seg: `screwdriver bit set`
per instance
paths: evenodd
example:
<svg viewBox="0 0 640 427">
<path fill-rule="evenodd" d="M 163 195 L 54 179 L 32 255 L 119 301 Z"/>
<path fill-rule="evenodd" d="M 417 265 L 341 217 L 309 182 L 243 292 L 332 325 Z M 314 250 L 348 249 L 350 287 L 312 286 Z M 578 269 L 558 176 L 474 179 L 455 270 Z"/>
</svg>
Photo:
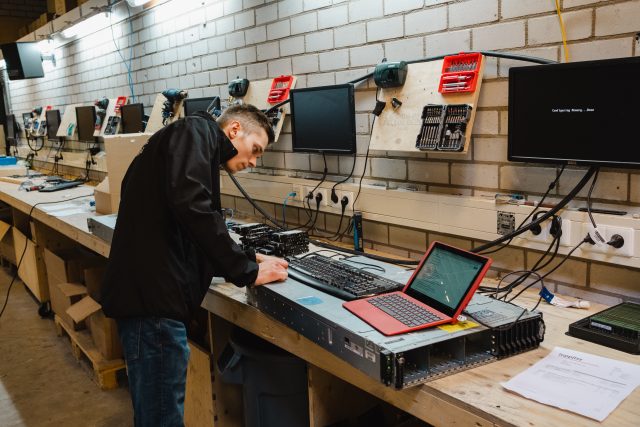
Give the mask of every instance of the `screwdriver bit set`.
<svg viewBox="0 0 640 427">
<path fill-rule="evenodd" d="M 471 117 L 472 106 L 465 104 L 452 104 L 446 105 L 428 104 L 423 109 L 421 118 L 422 122 L 421 128 L 416 140 L 416 148 L 425 151 L 463 151 L 465 146 L 467 125 Z"/>
<path fill-rule="evenodd" d="M 450 56 L 444 58 L 442 71 L 438 90 L 441 94 L 475 92 L 475 91 L 482 59 L 482 55 L 478 53 L 469 53 Z"/>
</svg>

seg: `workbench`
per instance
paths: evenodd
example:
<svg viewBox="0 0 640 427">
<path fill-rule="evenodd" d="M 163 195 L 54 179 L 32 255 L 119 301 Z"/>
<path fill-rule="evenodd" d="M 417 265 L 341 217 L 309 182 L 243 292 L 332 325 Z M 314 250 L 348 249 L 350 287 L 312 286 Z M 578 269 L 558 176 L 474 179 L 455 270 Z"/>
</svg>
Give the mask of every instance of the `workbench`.
<svg viewBox="0 0 640 427">
<path fill-rule="evenodd" d="M 342 419 L 369 404 L 373 396 L 434 425 L 487 426 L 497 425 L 514 426 L 636 426 L 640 417 L 640 388 L 636 390 L 602 423 L 527 399 L 504 390 L 500 383 L 511 378 L 546 356 L 556 346 L 563 347 L 636 364 L 640 361 L 640 356 L 635 356 L 564 335 L 570 323 L 606 307 L 594 303 L 590 310 L 560 308 L 546 304 L 540 305 L 546 324 L 545 340 L 538 349 L 436 380 L 423 385 L 401 390 L 385 386 L 247 303 L 245 290 L 226 283 L 212 285 L 202 304 L 209 313 L 212 358 L 197 354 L 197 365 L 204 368 L 195 378 L 190 366 L 191 382 L 212 395 L 197 394 L 197 405 L 193 406 L 187 394 L 186 425 L 194 425 L 194 418 L 214 420 L 215 427 L 241 426 L 242 403 L 238 387 L 220 382 L 216 371 L 211 377 L 208 370 L 224 347 L 233 324 L 243 328 L 284 349 L 308 362 L 309 405 L 311 426 L 323 426 Z M 35 207 L 32 214 L 39 245 L 59 244 L 60 238 L 46 238 L 55 234 L 107 257 L 110 245 L 89 233 L 85 220 L 96 213 L 91 212 L 63 217 L 54 217 Z M 14 209 L 14 218 L 24 218 L 37 202 L 67 200 L 73 197 L 92 194 L 92 188 L 83 186 L 54 193 L 19 192 L 16 184 L 0 182 L 0 199 Z M 538 298 L 534 292 L 526 292 L 515 301 L 524 307 L 533 307 Z"/>
</svg>

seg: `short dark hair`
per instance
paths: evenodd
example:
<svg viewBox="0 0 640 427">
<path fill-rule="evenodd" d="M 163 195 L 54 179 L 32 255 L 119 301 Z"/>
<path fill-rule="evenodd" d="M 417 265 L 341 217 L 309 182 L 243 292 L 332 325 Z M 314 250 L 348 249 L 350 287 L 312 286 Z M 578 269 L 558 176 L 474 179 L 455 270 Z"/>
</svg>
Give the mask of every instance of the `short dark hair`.
<svg viewBox="0 0 640 427">
<path fill-rule="evenodd" d="M 271 125 L 270 121 L 263 111 L 252 105 L 248 104 L 240 104 L 231 106 L 224 110 L 222 114 L 217 120 L 220 128 L 224 128 L 231 120 L 238 120 L 249 132 L 254 131 L 258 128 L 264 129 L 268 138 L 268 145 L 273 143 L 275 140 L 275 135 Z"/>
</svg>

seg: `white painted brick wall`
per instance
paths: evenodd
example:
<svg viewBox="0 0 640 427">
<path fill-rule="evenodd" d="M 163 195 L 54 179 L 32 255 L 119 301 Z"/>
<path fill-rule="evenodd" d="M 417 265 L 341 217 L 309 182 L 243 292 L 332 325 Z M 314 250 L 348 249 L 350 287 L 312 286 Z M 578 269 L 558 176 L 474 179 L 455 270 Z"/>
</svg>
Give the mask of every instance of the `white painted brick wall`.
<svg viewBox="0 0 640 427">
<path fill-rule="evenodd" d="M 333 30 L 325 30 L 318 32 L 312 33 L 305 36 L 306 52 L 312 52 L 326 50 L 334 48 L 334 37 Z"/>
<path fill-rule="evenodd" d="M 384 43 L 384 55 L 389 61 L 408 60 L 419 59 L 424 57 L 424 41 L 422 37 L 414 37 L 416 38 L 405 39 L 394 41 Z"/>
<path fill-rule="evenodd" d="M 283 20 L 278 22 L 267 25 L 267 39 L 270 40 L 286 37 L 290 35 L 290 20 Z"/>
<path fill-rule="evenodd" d="M 246 46 L 245 45 L 244 32 L 240 31 L 236 32 L 226 35 L 226 43 L 227 49 L 233 49 Z M 199 42 L 194 44 L 194 48 L 197 43 L 201 43 Z M 202 54 L 206 53 L 206 51 L 203 51 Z M 195 48 L 194 50 L 194 56 L 195 54 Z"/>
<path fill-rule="evenodd" d="M 501 5 L 501 17 L 505 19 L 537 14 L 545 12 L 555 12 L 555 0 L 502 0 Z"/>
<path fill-rule="evenodd" d="M 257 59 L 260 61 L 272 59 L 279 57 L 279 44 L 276 40 L 275 42 L 261 44 L 257 46 Z"/>
<path fill-rule="evenodd" d="M 508 81 L 484 81 L 482 85 L 478 102 L 477 107 L 499 107 L 508 105 Z"/>
<path fill-rule="evenodd" d="M 275 21 L 278 19 L 278 5 L 276 3 L 261 7 L 255 10 L 255 17 L 257 25 L 263 24 Z"/>
<path fill-rule="evenodd" d="M 449 5 L 449 26 L 452 28 L 466 26 L 495 21 L 498 19 L 498 0 L 469 0 L 466 1 L 455 3 Z"/>
<path fill-rule="evenodd" d="M 361 47 L 353 48 L 349 49 L 350 53 L 350 67 L 356 67 L 366 65 L 374 65 L 378 63 L 383 59 L 384 53 L 382 45 L 378 44 L 374 45 L 369 45 Z"/>
<path fill-rule="evenodd" d="M 525 45 L 525 21 L 515 21 L 506 23 L 480 27 L 472 29 L 472 48 L 475 50 L 494 50 L 521 47 Z"/>
<path fill-rule="evenodd" d="M 303 2 L 300 0 L 283 0 L 278 2 L 278 12 L 279 18 L 283 18 L 298 14 L 303 11 Z"/>
<path fill-rule="evenodd" d="M 234 16 L 234 22 L 236 30 L 251 27 L 255 25 L 255 14 L 253 10 L 251 10 L 239 14 Z"/>
<path fill-rule="evenodd" d="M 334 30 L 335 46 L 340 47 L 351 46 L 363 44 L 366 42 L 366 25 L 363 23 L 357 23 L 337 28 Z"/>
<path fill-rule="evenodd" d="M 372 176 L 380 178 L 386 178 L 400 180 L 405 180 L 407 177 L 407 166 L 405 160 L 382 158 L 371 158 L 371 172 Z"/>
<path fill-rule="evenodd" d="M 592 198 L 597 199 L 605 199 L 621 201 L 627 200 L 628 184 L 628 174 L 620 172 L 600 172 L 598 178 L 597 182 L 592 194 Z M 585 174 L 586 170 L 566 170 L 560 180 L 558 188 L 560 194 L 566 194 L 570 192 Z M 590 186 L 588 185 L 578 193 L 578 197 L 586 198 Z"/>
<path fill-rule="evenodd" d="M 571 62 L 599 59 L 603 59 L 627 57 L 632 55 L 634 41 L 633 37 L 618 38 L 571 44 L 570 48 Z"/>
<path fill-rule="evenodd" d="M 491 138 L 474 137 L 472 141 L 473 147 L 473 159 L 477 161 L 496 162 L 507 162 L 507 139 L 503 137 Z"/>
<path fill-rule="evenodd" d="M 529 19 L 528 28 L 528 42 L 533 45 L 554 42 L 558 42 L 562 40 L 561 32 L 559 22 L 556 15 L 542 17 Z M 583 10 L 579 11 L 564 13 L 563 16 L 567 40 L 574 40 L 587 38 L 591 36 L 592 32 L 592 14 L 591 10 Z"/>
<path fill-rule="evenodd" d="M 349 67 L 349 53 L 348 49 L 343 49 L 341 50 L 337 50 L 320 54 L 319 57 L 320 67 L 320 71 L 327 71 L 341 69 Z"/>
<path fill-rule="evenodd" d="M 305 52 L 305 36 L 299 36 L 297 37 L 291 37 L 284 39 L 280 41 L 280 55 L 284 56 L 288 56 L 297 54 Z"/>
<path fill-rule="evenodd" d="M 408 35 L 422 34 L 445 30 L 447 27 L 447 7 L 438 7 L 434 8 L 412 12 L 404 16 L 405 22 L 405 34 Z"/>
<path fill-rule="evenodd" d="M 296 56 L 292 58 L 293 72 L 295 74 L 304 74 L 311 73 L 319 71 L 318 54 L 313 54 L 309 55 Z"/>
<path fill-rule="evenodd" d="M 287 169 L 300 170 L 310 170 L 310 165 L 309 154 L 301 153 L 285 153 L 285 165 Z"/>
<path fill-rule="evenodd" d="M 455 185 L 459 185 L 476 187 L 495 188 L 498 186 L 498 165 L 478 164 L 451 164 L 451 183 Z"/>
<path fill-rule="evenodd" d="M 342 6 L 333 7 L 329 9 L 318 10 L 318 29 L 322 29 L 342 26 L 348 23 L 348 9 L 347 5 L 340 5 Z"/>
<path fill-rule="evenodd" d="M 223 3 L 223 12 L 225 15 L 232 14 L 238 12 L 243 9 L 242 8 L 242 1 L 234 0 L 225 0 Z"/>
<path fill-rule="evenodd" d="M 396 14 L 394 13 L 404 12 L 416 9 L 421 9 L 424 5 L 424 0 L 384 0 L 384 13 L 387 15 Z"/>
<path fill-rule="evenodd" d="M 391 245 L 422 252 L 426 251 L 427 245 L 427 236 L 424 231 L 393 226 L 389 226 L 389 242 Z"/>
<path fill-rule="evenodd" d="M 461 30 L 459 31 L 454 31 L 429 35 L 425 37 L 425 48 L 427 56 L 435 56 L 445 54 L 449 54 L 471 50 L 471 30 Z"/>
<path fill-rule="evenodd" d="M 637 33 L 640 29 L 639 23 L 640 11 L 640 1 L 627 1 L 629 2 L 605 6 L 596 8 L 595 31 L 595 36 L 602 36 L 632 32 Z"/>
<path fill-rule="evenodd" d="M 631 202 L 640 203 L 640 175 L 636 174 L 632 174 L 630 177 L 630 200 Z"/>
<path fill-rule="evenodd" d="M 409 181 L 415 181 L 424 183 L 449 184 L 449 164 L 444 162 L 443 162 L 408 160 L 408 177 Z"/>
<path fill-rule="evenodd" d="M 473 127 L 473 135 L 493 135 L 498 134 L 498 111 L 478 111 L 477 110 Z"/>
<path fill-rule="evenodd" d="M 349 9 L 349 21 L 352 22 L 366 20 L 383 16 L 383 0 L 351 0 L 348 5 Z"/>
<path fill-rule="evenodd" d="M 257 51 L 255 46 L 251 46 L 241 49 L 237 50 L 236 55 L 237 61 L 239 64 L 243 64 L 252 63 L 256 61 L 257 57 Z"/>
<path fill-rule="evenodd" d="M 216 31 L 218 35 L 222 35 L 230 32 L 234 30 L 234 21 L 233 17 L 225 17 L 227 18 L 222 18 L 216 22 Z"/>
<path fill-rule="evenodd" d="M 395 16 L 395 17 L 383 19 L 367 22 L 367 41 L 372 42 L 382 40 L 386 40 L 394 38 L 402 37 L 404 33 L 404 21 L 402 16 Z"/>
<path fill-rule="evenodd" d="M 277 77 L 283 75 L 288 75 L 292 74 L 291 58 L 285 58 L 283 59 L 276 60 L 268 63 L 268 72 L 270 77 Z"/>
<path fill-rule="evenodd" d="M 291 34 L 296 34 L 305 33 L 309 32 L 316 31 L 318 27 L 317 14 L 315 13 L 306 13 L 308 14 L 299 15 L 291 18 Z"/>
</svg>

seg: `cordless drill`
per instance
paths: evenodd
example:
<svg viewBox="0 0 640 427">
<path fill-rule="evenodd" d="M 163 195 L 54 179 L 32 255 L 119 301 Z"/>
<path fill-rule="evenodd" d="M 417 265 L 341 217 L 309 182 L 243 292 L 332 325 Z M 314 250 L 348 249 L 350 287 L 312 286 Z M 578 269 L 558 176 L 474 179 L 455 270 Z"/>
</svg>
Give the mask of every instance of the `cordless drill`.
<svg viewBox="0 0 640 427">
<path fill-rule="evenodd" d="M 103 98 L 95 101 L 94 104 L 97 107 L 95 129 L 99 131 L 102 127 L 102 124 L 106 115 L 106 111 L 109 104 L 109 99 L 104 96 Z"/>
<path fill-rule="evenodd" d="M 179 102 L 188 97 L 188 92 L 184 90 L 174 89 L 168 89 L 162 92 L 162 94 L 166 99 L 163 104 L 162 115 L 163 121 L 163 125 L 167 124 L 169 119 L 175 115 L 174 106 L 175 108 L 175 103 Z"/>
</svg>

